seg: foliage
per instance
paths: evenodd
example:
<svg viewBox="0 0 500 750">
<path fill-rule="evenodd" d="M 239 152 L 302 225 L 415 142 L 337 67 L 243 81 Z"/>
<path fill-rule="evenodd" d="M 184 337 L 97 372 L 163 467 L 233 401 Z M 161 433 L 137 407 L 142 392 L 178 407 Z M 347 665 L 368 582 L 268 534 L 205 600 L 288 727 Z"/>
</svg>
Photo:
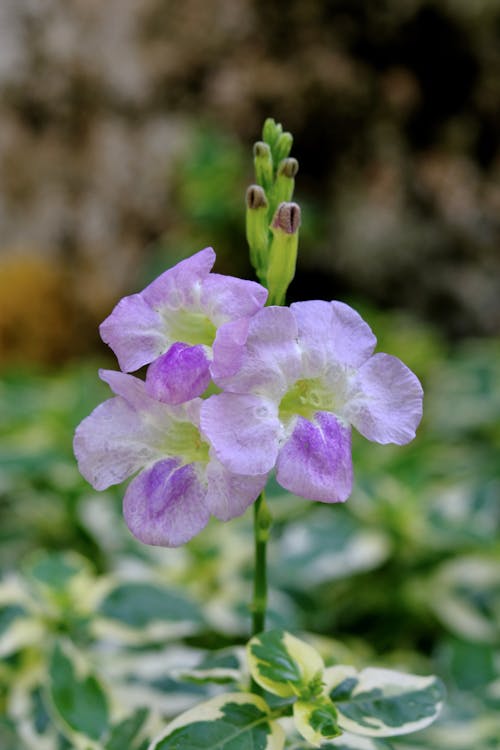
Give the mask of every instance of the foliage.
<svg viewBox="0 0 500 750">
<path fill-rule="evenodd" d="M 322 745 L 339 750 L 477 750 L 499 747 L 499 478 L 500 352 L 496 342 L 468 342 L 447 348 L 429 331 L 406 320 L 365 310 L 365 317 L 381 332 L 381 348 L 402 356 L 425 380 L 426 420 L 414 445 L 394 450 L 355 443 L 356 490 L 345 506 L 329 509 L 286 495 L 272 482 L 267 495 L 275 520 L 271 550 L 269 627 L 293 633 L 324 665 L 323 682 L 337 698 L 334 715 L 328 703 L 319 707 L 348 731 Z M 79 365 L 50 375 L 6 374 L 1 385 L 0 744 L 12 750 L 79 748 L 144 750 L 155 736 L 158 748 L 174 747 L 173 733 L 185 732 L 191 719 L 178 718 L 165 729 L 165 723 L 200 703 L 228 717 L 223 729 L 252 725 L 263 747 L 280 747 L 280 730 L 274 727 L 285 703 L 297 702 L 295 695 L 274 697 L 267 691 L 259 699 L 247 693 L 250 678 L 242 647 L 247 638 L 251 541 L 250 518 L 210 526 L 182 550 L 158 550 L 137 545 L 122 524 L 118 496 L 111 491 L 99 497 L 80 479 L 68 447 L 74 426 L 103 397 L 92 368 Z M 370 693 L 369 672 L 363 670 L 368 660 L 385 676 L 408 668 L 417 675 L 436 671 L 448 687 L 442 716 L 433 726 L 413 737 L 361 738 L 344 722 L 353 695 Z M 312 715 L 315 693 L 314 674 L 306 682 L 310 696 L 300 698 L 294 712 L 298 730 Z M 287 728 L 286 748 L 302 750 L 308 745 L 292 728 L 294 715 L 278 721 Z M 83 726 L 79 717 L 91 711 L 93 721 Z M 16 571 L 12 561 L 24 560 Z"/>
</svg>

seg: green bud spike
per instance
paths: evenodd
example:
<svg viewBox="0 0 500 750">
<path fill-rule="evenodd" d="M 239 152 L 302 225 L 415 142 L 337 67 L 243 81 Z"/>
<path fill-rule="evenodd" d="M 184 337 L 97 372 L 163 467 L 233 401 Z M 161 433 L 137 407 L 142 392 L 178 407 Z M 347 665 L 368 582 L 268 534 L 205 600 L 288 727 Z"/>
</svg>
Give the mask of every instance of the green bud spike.
<svg viewBox="0 0 500 750">
<path fill-rule="evenodd" d="M 280 162 L 272 192 L 272 202 L 274 206 L 278 206 L 281 202 L 288 202 L 292 200 L 295 182 L 294 178 L 298 171 L 298 161 L 293 158 L 286 158 Z"/>
<path fill-rule="evenodd" d="M 259 141 L 254 144 L 254 164 L 256 179 L 257 183 L 265 189 L 263 190 L 267 190 L 272 186 L 273 180 L 273 162 L 270 145 L 262 141 Z"/>
<path fill-rule="evenodd" d="M 276 144 L 272 149 L 273 157 L 277 163 L 289 156 L 292 146 L 293 142 L 293 138 L 292 134 L 288 132 L 283 132 L 279 137 Z"/>
<path fill-rule="evenodd" d="M 247 240 L 250 250 L 250 260 L 258 276 L 261 280 L 265 279 L 266 260 L 268 251 L 269 241 L 268 212 L 268 202 L 263 188 L 259 185 L 252 185 L 247 189 L 246 198 L 246 234 Z"/>
<path fill-rule="evenodd" d="M 262 133 L 262 138 L 272 149 L 276 144 L 279 138 L 283 131 L 281 124 L 277 123 L 273 118 L 267 118 L 264 123 Z"/>
<path fill-rule="evenodd" d="M 301 214 L 300 208 L 297 203 L 283 202 L 278 207 L 271 226 L 272 236 L 266 278 L 269 291 L 268 304 L 284 304 L 286 294 L 289 284 L 294 279 L 298 245 L 298 231 L 300 226 Z"/>
</svg>

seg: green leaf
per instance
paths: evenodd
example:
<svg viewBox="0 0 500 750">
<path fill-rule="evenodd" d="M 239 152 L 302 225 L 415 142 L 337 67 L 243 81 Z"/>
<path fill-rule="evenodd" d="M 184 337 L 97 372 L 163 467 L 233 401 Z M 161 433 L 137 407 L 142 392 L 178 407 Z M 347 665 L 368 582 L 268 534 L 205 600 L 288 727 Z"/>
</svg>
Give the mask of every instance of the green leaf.
<svg viewBox="0 0 500 750">
<path fill-rule="evenodd" d="M 314 745 L 319 745 L 326 740 L 332 739 L 340 735 L 342 732 L 338 724 L 338 715 L 335 706 L 326 698 L 322 696 L 316 700 L 307 702 L 299 700 L 294 703 L 293 712 L 296 728 L 307 741 Z"/>
<path fill-rule="evenodd" d="M 487 643 L 498 643 L 500 636 L 500 558 L 497 554 L 489 556 L 474 555 L 455 559 L 442 565 L 432 581 L 428 599 L 436 613 L 452 632 L 469 640 Z"/>
<path fill-rule="evenodd" d="M 50 694 L 54 708 L 61 719 L 70 729 L 95 740 L 100 739 L 108 727 L 108 709 L 106 697 L 100 685 L 92 674 L 80 675 L 73 662 L 63 651 L 60 645 L 56 645 L 52 654 L 49 671 L 50 677 Z"/>
<path fill-rule="evenodd" d="M 280 726 L 270 717 L 266 703 L 259 697 L 251 694 L 236 693 L 219 696 L 184 713 L 169 725 L 163 734 L 156 738 L 151 745 L 150 750 L 244 750 L 281 750 L 284 745 L 284 733 Z"/>
<path fill-rule="evenodd" d="M 140 708 L 131 716 L 117 724 L 112 728 L 110 736 L 105 746 L 105 750 L 134 750 L 137 746 L 139 732 L 143 726 L 148 714 L 148 710 L 144 708 Z"/>
<path fill-rule="evenodd" d="M 28 575 L 37 581 L 55 590 L 61 590 L 65 588 L 71 579 L 79 573 L 86 567 L 86 562 L 82 559 L 79 565 L 80 560 L 77 556 L 66 553 L 47 553 L 36 556 L 28 569 Z"/>
<path fill-rule="evenodd" d="M 321 508 L 311 512 L 305 519 L 301 518 L 299 522 L 288 524 L 279 544 L 274 557 L 273 578 L 290 589 L 317 587 L 324 582 L 347 577 L 355 573 L 376 568 L 387 558 L 389 551 L 388 538 L 381 532 L 363 526 L 342 509 Z"/>
<path fill-rule="evenodd" d="M 247 651 L 250 671 L 253 678 L 256 682 L 271 693 L 283 697 L 300 696 L 307 699 L 321 691 L 321 677 L 324 666 L 320 654 L 312 647 L 303 641 L 298 639 L 285 631 L 276 629 L 264 632 L 252 638 L 248 644 Z"/>
<path fill-rule="evenodd" d="M 184 680 L 199 683 L 213 683 L 224 684 L 232 682 L 242 682 L 244 673 L 243 664 L 244 652 L 240 649 L 231 648 L 209 654 L 196 666 L 188 669 L 177 671 L 177 676 Z"/>
<path fill-rule="evenodd" d="M 355 735 L 345 732 L 341 736 L 335 739 L 321 743 L 321 750 L 392 750 L 392 746 L 388 744 L 385 740 L 379 740 L 363 736 Z M 290 745 L 290 750 L 310 750 L 310 744 L 306 744 L 298 742 Z"/>
<path fill-rule="evenodd" d="M 119 585 L 110 592 L 101 603 L 99 607 L 99 612 L 101 616 L 117 621 L 135 629 L 141 629 L 156 621 L 185 622 L 191 622 L 200 623 L 203 619 L 200 610 L 194 602 L 176 593 L 154 584 L 133 582 Z"/>
<path fill-rule="evenodd" d="M 410 675 L 386 669 L 369 668 L 357 673 L 353 667 L 336 666 L 325 670 L 325 680 L 329 694 L 339 713 L 339 724 L 341 728 L 352 733 L 376 737 L 392 736 L 414 732 L 427 726 L 435 720 L 441 709 L 444 697 L 444 688 L 439 678 Z"/>
</svg>

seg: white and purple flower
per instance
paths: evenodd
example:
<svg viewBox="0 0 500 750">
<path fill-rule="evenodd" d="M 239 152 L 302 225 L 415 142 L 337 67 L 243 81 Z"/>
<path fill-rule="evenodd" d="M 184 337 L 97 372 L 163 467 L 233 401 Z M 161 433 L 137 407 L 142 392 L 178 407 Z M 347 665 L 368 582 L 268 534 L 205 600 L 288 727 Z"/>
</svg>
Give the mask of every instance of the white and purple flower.
<svg viewBox="0 0 500 750">
<path fill-rule="evenodd" d="M 163 372 L 163 400 L 172 404 L 179 404 L 202 394 L 210 381 L 211 350 L 217 331 L 227 323 L 251 316 L 263 307 L 267 298 L 267 290 L 258 283 L 210 272 L 216 259 L 213 249 L 208 247 L 167 270 L 141 292 L 123 298 L 100 326 L 101 337 L 115 353 L 122 371 L 131 372 L 160 359 L 155 366 Z"/>
<path fill-rule="evenodd" d="M 206 399 L 201 408 L 201 428 L 212 444 L 215 454 L 228 470 L 245 474 L 263 475 L 275 468 L 278 482 L 286 489 L 305 498 L 325 502 L 345 501 L 352 491 L 351 424 L 368 439 L 380 443 L 406 444 L 413 439 L 422 414 L 422 388 L 417 378 L 399 359 L 383 353 L 373 354 L 376 340 L 370 328 L 352 308 L 340 302 L 309 301 L 296 303 L 289 307 L 269 307 L 258 312 L 250 319 L 237 322 L 221 333 L 215 343 L 212 373 L 215 382 L 224 392 Z"/>
<path fill-rule="evenodd" d="M 102 490 L 135 474 L 126 491 L 123 503 L 124 516 L 129 529 L 138 539 L 147 544 L 171 547 L 185 543 L 205 527 L 211 515 L 225 521 L 242 514 L 255 500 L 265 485 L 267 474 L 246 476 L 231 472 L 218 461 L 199 426 L 201 399 L 196 398 L 181 405 L 169 405 L 158 398 L 162 396 L 161 370 L 149 372 L 147 383 L 131 375 L 115 371 L 100 371 L 100 376 L 111 388 L 116 396 L 99 405 L 77 428 L 74 440 L 74 449 L 81 473 L 95 489 Z"/>
</svg>

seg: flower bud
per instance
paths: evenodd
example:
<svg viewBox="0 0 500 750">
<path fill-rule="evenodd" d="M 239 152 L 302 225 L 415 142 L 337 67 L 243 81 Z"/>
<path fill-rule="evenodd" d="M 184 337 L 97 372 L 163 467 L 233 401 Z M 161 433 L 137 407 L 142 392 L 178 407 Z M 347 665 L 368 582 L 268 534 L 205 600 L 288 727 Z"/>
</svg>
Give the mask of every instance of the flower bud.
<svg viewBox="0 0 500 750">
<path fill-rule="evenodd" d="M 293 141 L 293 137 L 290 132 L 285 132 L 280 135 L 274 148 L 272 148 L 273 157 L 277 163 L 289 156 L 292 147 Z"/>
<path fill-rule="evenodd" d="M 259 141 L 254 144 L 254 164 L 256 179 L 257 183 L 262 186 L 266 190 L 272 186 L 273 180 L 273 162 L 270 145 L 262 141 Z"/>
<path fill-rule="evenodd" d="M 277 123 L 273 118 L 267 118 L 264 123 L 263 127 L 262 136 L 263 140 L 272 148 L 277 144 L 278 140 L 281 135 L 283 131 L 281 124 Z"/>
<path fill-rule="evenodd" d="M 250 260 L 260 279 L 263 280 L 265 276 L 266 260 L 268 251 L 269 239 L 268 212 L 268 203 L 265 192 L 260 185 L 251 185 L 248 189 L 246 195 L 246 234 L 247 240 L 250 250 Z"/>
<path fill-rule="evenodd" d="M 294 178 L 298 171 L 298 161 L 293 158 L 286 158 L 281 161 L 279 165 L 276 178 L 273 186 L 272 193 L 271 202 L 273 206 L 277 206 L 281 203 L 291 201 L 295 185 Z"/>
<path fill-rule="evenodd" d="M 298 231 L 300 226 L 301 214 L 300 208 L 297 203 L 283 202 L 278 206 L 271 225 L 272 237 L 266 276 L 267 286 L 269 290 L 268 304 L 284 304 L 287 289 L 294 277 L 295 272 L 298 244 Z"/>
</svg>

